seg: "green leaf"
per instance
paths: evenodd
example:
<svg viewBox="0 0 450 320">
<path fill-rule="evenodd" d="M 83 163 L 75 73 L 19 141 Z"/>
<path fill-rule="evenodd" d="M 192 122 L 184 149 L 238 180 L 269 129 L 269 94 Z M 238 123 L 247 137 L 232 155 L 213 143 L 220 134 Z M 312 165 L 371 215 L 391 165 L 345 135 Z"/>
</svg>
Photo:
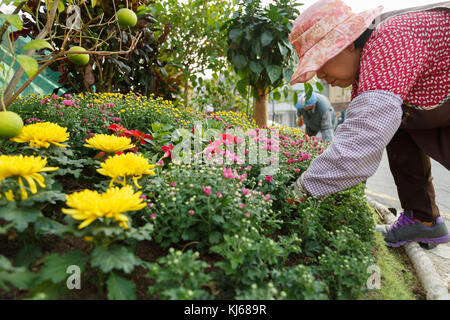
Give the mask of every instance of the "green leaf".
<svg viewBox="0 0 450 320">
<path fill-rule="evenodd" d="M 273 94 L 273 99 L 277 101 L 280 100 L 281 96 L 281 95 L 279 91 L 275 91 Z"/>
<path fill-rule="evenodd" d="M 242 33 L 242 29 L 238 28 L 240 29 L 231 29 L 229 32 L 228 36 L 233 42 L 237 42 L 237 41 L 239 37 Z"/>
<path fill-rule="evenodd" d="M 264 31 L 261 35 L 260 42 L 261 40 L 261 45 L 264 47 L 268 45 L 272 42 L 273 38 L 273 36 L 271 32 L 269 31 Z"/>
<path fill-rule="evenodd" d="M 320 82 L 316 82 L 315 84 L 317 89 L 318 89 L 321 93 L 324 89 L 321 83 Z"/>
<path fill-rule="evenodd" d="M 50 43 L 42 39 L 36 39 L 31 41 L 26 45 L 24 46 L 23 51 L 30 50 L 38 50 L 43 48 L 47 48 L 51 50 L 53 50 L 53 49 Z"/>
<path fill-rule="evenodd" d="M 248 82 L 245 80 L 243 79 L 238 81 L 236 87 L 237 85 L 238 92 L 239 90 L 240 95 L 244 97 L 247 96 L 247 90 Z"/>
<path fill-rule="evenodd" d="M 56 204 L 57 201 L 62 201 L 63 203 L 66 199 L 66 194 L 53 190 L 49 190 L 51 191 L 41 191 L 35 195 L 31 196 L 26 200 L 30 199 L 31 201 L 38 202 L 48 202 L 52 204 Z"/>
<path fill-rule="evenodd" d="M 225 223 L 225 222 L 224 218 L 220 215 L 214 215 L 213 214 L 212 219 L 216 224 L 221 225 Z"/>
<path fill-rule="evenodd" d="M 192 229 L 186 229 L 181 235 L 182 240 L 195 240 L 197 238 L 198 234 L 198 232 L 196 230 Z"/>
<path fill-rule="evenodd" d="M 37 61 L 33 58 L 29 56 L 25 55 L 17 55 L 17 59 L 19 63 L 25 71 L 29 77 L 31 77 L 36 73 L 38 69 L 38 65 Z"/>
<path fill-rule="evenodd" d="M 260 57 L 262 54 L 262 49 L 261 42 L 257 40 L 256 40 L 252 42 L 252 50 L 256 56 Z"/>
<path fill-rule="evenodd" d="M 22 20 L 20 19 L 19 15 L 15 14 L 0 14 L 0 18 L 3 18 L 13 26 L 17 28 L 18 30 L 22 30 L 23 24 Z"/>
<path fill-rule="evenodd" d="M 311 84 L 310 83 L 306 83 L 304 84 L 305 92 L 305 101 L 309 100 L 309 99 L 311 96 L 313 92 L 313 88 Z"/>
<path fill-rule="evenodd" d="M 66 230 L 66 226 L 54 220 L 50 219 L 46 217 L 39 217 L 36 221 L 34 226 L 36 231 L 40 234 L 55 234 L 59 235 L 65 232 Z"/>
<path fill-rule="evenodd" d="M 213 231 L 209 236 L 209 241 L 211 244 L 215 244 L 219 243 L 222 237 L 222 235 L 221 233 L 217 231 Z"/>
<path fill-rule="evenodd" d="M 278 22 L 280 19 L 280 13 L 278 11 L 276 6 L 272 5 L 270 5 L 270 9 L 267 13 L 268 17 L 274 22 Z"/>
<path fill-rule="evenodd" d="M 59 283 L 54 283 L 50 281 L 45 281 L 37 285 L 30 288 L 30 297 L 26 300 L 58 300 L 61 294 L 68 291 L 67 286 Z"/>
<path fill-rule="evenodd" d="M 17 208 L 14 203 L 12 203 L 0 208 L 0 218 L 5 219 L 3 220 L 14 222 L 16 230 L 20 232 L 24 231 L 29 223 L 35 222 L 37 218 L 42 216 L 41 212 L 37 209 L 33 208 Z"/>
<path fill-rule="evenodd" d="M 16 4 L 20 4 L 20 3 L 28 1 L 29 0 L 2 0 L 2 4 L 8 5 L 12 3 Z"/>
<path fill-rule="evenodd" d="M 276 82 L 281 75 L 282 71 L 282 68 L 278 66 L 274 65 L 270 65 L 266 67 L 267 72 L 271 82 L 273 84 Z"/>
<path fill-rule="evenodd" d="M 38 258 L 42 257 L 42 252 L 40 248 L 38 246 L 30 245 L 26 245 L 18 254 L 15 260 L 15 265 L 27 267 Z"/>
<path fill-rule="evenodd" d="M 77 250 L 73 250 L 59 256 L 56 252 L 46 257 L 43 269 L 39 273 L 39 277 L 40 281 L 49 280 L 54 283 L 59 283 L 67 279 L 68 276 L 67 269 L 69 266 L 74 265 L 78 266 L 82 271 L 84 268 L 84 266 L 89 257 L 83 255 L 82 251 Z"/>
<path fill-rule="evenodd" d="M 294 92 L 293 97 L 293 101 L 294 105 L 296 105 L 298 101 L 298 93 L 296 92 Z"/>
<path fill-rule="evenodd" d="M 0 226 L 0 235 L 5 234 L 7 234 L 11 228 L 15 225 L 15 222 L 12 222 L 12 223 L 4 225 L 5 226 Z"/>
<path fill-rule="evenodd" d="M 233 63 L 236 67 L 238 69 L 243 69 L 247 66 L 248 60 L 244 55 L 238 54 L 233 59 Z"/>
<path fill-rule="evenodd" d="M 0 255 L 0 270 L 3 270 L 10 271 L 14 270 L 14 268 L 8 258 L 2 255 Z"/>
<path fill-rule="evenodd" d="M 260 74 L 264 69 L 264 68 L 259 62 L 251 61 L 250 64 L 250 68 L 255 74 L 259 76 Z"/>
<path fill-rule="evenodd" d="M 289 69 L 284 69 L 283 72 L 283 77 L 286 82 L 289 83 L 294 72 L 293 70 Z"/>
<path fill-rule="evenodd" d="M 110 300 L 135 300 L 136 298 L 135 292 L 136 288 L 135 284 L 129 280 L 120 276 L 111 273 L 107 280 L 108 298 Z"/>
<path fill-rule="evenodd" d="M 59 0 L 58 7 L 58 9 L 57 7 L 59 13 L 63 12 L 65 9 L 64 1 L 63 0 Z"/>
<path fill-rule="evenodd" d="M 128 238 L 132 238 L 136 240 L 141 241 L 145 240 L 149 241 L 153 238 L 151 236 L 153 232 L 154 228 L 152 224 L 148 223 L 147 222 L 144 226 L 137 228 L 131 228 L 126 231 L 126 237 Z"/>
<path fill-rule="evenodd" d="M 93 9 L 97 4 L 97 1 L 96 0 L 92 0 L 91 3 Z"/>
<path fill-rule="evenodd" d="M 127 248 L 123 246 L 114 245 L 108 248 L 98 247 L 92 252 L 91 257 L 91 264 L 93 267 L 97 267 L 102 271 L 106 273 L 114 269 L 121 270 L 125 272 L 125 273 L 129 273 L 133 271 L 135 265 L 139 265 L 139 262 L 135 255 Z"/>
<path fill-rule="evenodd" d="M 278 46 L 280 50 L 280 53 L 284 56 L 286 56 L 287 55 L 289 50 L 287 50 L 289 49 L 285 47 L 282 43 L 278 42 Z"/>
<path fill-rule="evenodd" d="M 2 287 L 2 283 L 7 282 L 8 282 L 13 286 L 20 289 L 28 289 L 35 279 L 36 275 L 32 272 L 23 267 L 20 268 L 16 268 L 16 270 L 12 272 L 8 272 L 0 271 L 0 287 Z"/>
</svg>

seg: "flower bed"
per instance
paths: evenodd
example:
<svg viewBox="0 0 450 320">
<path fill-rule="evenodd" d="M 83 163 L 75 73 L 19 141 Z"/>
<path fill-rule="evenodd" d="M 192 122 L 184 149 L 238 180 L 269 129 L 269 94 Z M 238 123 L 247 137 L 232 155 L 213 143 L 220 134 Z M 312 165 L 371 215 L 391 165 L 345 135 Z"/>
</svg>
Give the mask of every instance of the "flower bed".
<svg viewBox="0 0 450 320">
<path fill-rule="evenodd" d="M 321 200 L 311 198 L 291 206 L 285 199 L 291 195 L 290 185 L 328 145 L 293 128 L 255 128 L 254 122 L 243 114 L 228 112 L 202 114 L 157 98 L 115 94 L 90 94 L 75 96 L 32 96 L 16 100 L 10 109 L 20 114 L 27 125 L 18 137 L 0 143 L 0 291 L 3 298 L 44 298 L 173 299 L 359 299 L 366 293 L 367 269 L 374 261 L 371 251 L 373 244 L 373 216 L 364 198 L 363 186 L 359 185 Z"/>
</svg>

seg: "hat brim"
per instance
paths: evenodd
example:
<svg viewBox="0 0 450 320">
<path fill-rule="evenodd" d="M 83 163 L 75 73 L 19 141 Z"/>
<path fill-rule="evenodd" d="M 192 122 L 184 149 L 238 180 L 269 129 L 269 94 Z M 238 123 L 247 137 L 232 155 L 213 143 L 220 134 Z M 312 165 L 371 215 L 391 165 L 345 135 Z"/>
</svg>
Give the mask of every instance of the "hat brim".
<svg viewBox="0 0 450 320">
<path fill-rule="evenodd" d="M 301 57 L 292 77 L 289 84 L 293 85 L 297 83 L 304 83 L 312 79 L 318 70 L 328 61 L 343 51 L 348 46 L 356 40 L 372 23 L 375 17 L 379 16 L 384 7 L 380 6 L 379 7 L 350 16 L 346 21 L 339 25 L 328 33 L 313 46 Z"/>
</svg>

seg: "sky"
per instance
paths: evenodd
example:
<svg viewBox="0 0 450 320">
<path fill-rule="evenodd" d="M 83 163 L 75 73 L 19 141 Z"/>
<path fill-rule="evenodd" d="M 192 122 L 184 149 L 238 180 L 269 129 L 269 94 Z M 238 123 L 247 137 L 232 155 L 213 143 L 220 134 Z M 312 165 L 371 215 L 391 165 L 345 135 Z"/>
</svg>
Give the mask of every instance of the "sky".
<svg viewBox="0 0 450 320">
<path fill-rule="evenodd" d="M 425 5 L 435 3 L 443 2 L 445 0 L 343 0 L 346 4 L 350 6 L 354 12 L 358 13 L 359 12 L 370 9 L 375 8 L 380 5 L 384 6 L 383 12 L 387 12 L 389 11 L 412 7 Z M 298 7 L 299 11 L 301 12 L 318 0 L 297 0 L 296 2 L 305 4 L 302 6 Z M 271 0 L 262 0 L 262 3 L 266 5 L 274 2 Z"/>
</svg>

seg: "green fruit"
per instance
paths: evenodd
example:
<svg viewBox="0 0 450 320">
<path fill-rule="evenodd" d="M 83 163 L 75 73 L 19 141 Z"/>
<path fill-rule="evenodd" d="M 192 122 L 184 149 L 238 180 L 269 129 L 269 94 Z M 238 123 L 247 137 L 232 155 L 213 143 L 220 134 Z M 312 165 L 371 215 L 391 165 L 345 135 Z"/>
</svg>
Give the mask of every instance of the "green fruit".
<svg viewBox="0 0 450 320">
<path fill-rule="evenodd" d="M 0 138 L 5 138 L 7 139 L 12 138 L 18 135 L 19 135 L 22 130 L 23 126 L 23 122 L 20 116 L 17 114 L 13 112 L 9 111 L 3 111 L 1 112 L 0 113 Z"/>
<path fill-rule="evenodd" d="M 69 55 L 68 59 L 73 63 L 81 66 L 86 65 L 89 61 L 89 54 L 70 54 L 69 52 L 68 57 Z M 82 47 L 78 46 L 74 46 L 69 49 L 68 52 L 73 51 L 87 51 Z"/>
<path fill-rule="evenodd" d="M 123 9 L 118 10 L 116 15 L 117 17 L 118 22 L 120 26 L 125 27 L 129 26 L 130 27 L 134 27 L 137 23 L 137 17 L 135 13 L 131 10 L 125 8 L 121 8 Z"/>
</svg>

